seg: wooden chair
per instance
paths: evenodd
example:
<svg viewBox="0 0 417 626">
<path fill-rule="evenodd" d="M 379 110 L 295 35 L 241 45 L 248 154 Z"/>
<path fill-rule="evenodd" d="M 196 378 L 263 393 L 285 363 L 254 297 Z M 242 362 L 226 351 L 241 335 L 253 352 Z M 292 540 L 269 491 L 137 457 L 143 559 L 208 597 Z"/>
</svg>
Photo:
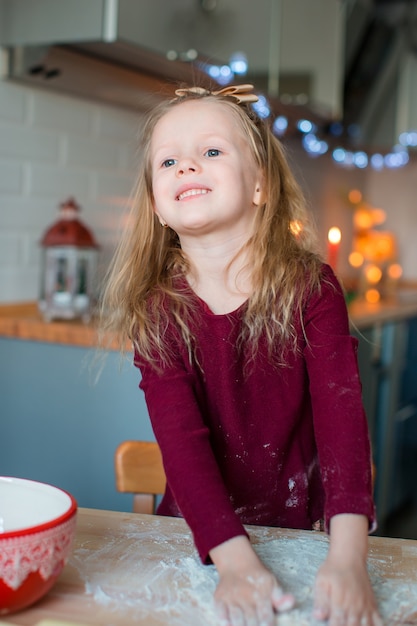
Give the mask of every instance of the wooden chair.
<svg viewBox="0 0 417 626">
<path fill-rule="evenodd" d="M 155 512 L 156 502 L 156 496 L 164 493 L 166 481 L 160 450 L 157 442 L 133 441 L 123 441 L 117 448 L 115 454 L 116 489 L 121 493 L 134 493 L 133 504 L 133 511 L 137 513 L 146 513 L 151 514 Z"/>
</svg>

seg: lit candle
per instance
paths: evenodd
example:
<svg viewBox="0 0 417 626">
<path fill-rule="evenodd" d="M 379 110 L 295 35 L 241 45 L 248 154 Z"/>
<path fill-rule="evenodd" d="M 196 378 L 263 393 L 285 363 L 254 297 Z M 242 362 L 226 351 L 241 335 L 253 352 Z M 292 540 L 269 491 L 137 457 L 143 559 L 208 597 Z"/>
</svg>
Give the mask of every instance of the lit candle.
<svg viewBox="0 0 417 626">
<path fill-rule="evenodd" d="M 337 227 L 331 227 L 328 232 L 328 240 L 327 261 L 330 266 L 336 271 L 338 259 L 339 250 L 341 238 L 341 230 Z"/>
</svg>

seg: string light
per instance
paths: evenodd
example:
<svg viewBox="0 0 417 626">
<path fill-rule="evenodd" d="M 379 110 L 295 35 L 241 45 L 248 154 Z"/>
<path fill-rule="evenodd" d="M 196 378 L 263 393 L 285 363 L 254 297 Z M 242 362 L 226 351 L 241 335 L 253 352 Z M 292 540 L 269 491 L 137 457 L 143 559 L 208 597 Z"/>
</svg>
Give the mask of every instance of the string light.
<svg viewBox="0 0 417 626">
<path fill-rule="evenodd" d="M 257 113 L 260 118 L 264 119 L 268 118 L 271 114 L 271 110 L 267 100 L 264 95 L 260 95 L 258 93 L 258 102 L 253 103 L 253 105 L 252 105 L 254 109 Z"/>
<path fill-rule="evenodd" d="M 377 152 L 369 154 L 366 150 L 351 151 L 346 149 L 342 146 L 337 146 L 332 149 L 331 156 L 334 162 L 342 167 L 364 169 L 370 166 L 373 170 L 394 169 L 401 168 L 408 164 L 410 159 L 408 148 L 417 147 L 417 130 L 408 130 L 400 134 L 397 145 L 393 146 L 391 150 L 385 154 Z M 222 85 L 230 84 L 236 75 L 245 75 L 248 69 L 247 59 L 244 53 L 237 52 L 230 57 L 229 64 L 220 66 L 203 63 L 199 63 L 200 68 Z M 312 157 L 317 157 L 327 153 L 329 149 L 329 143 L 318 136 L 317 124 L 303 117 L 295 122 L 295 129 L 302 134 L 301 143 L 305 151 Z M 357 139 L 360 135 L 360 127 L 354 123 L 345 129 L 342 122 L 332 122 L 327 129 L 327 133 L 333 137 L 341 137 L 345 132 L 349 137 Z M 282 139 L 289 130 L 289 119 L 283 115 L 277 115 L 272 122 L 273 133 Z M 251 104 L 259 116 L 264 119 L 271 116 L 271 108 L 265 95 L 258 94 L 259 102 Z"/>
<path fill-rule="evenodd" d="M 296 124 L 297 127 L 300 132 L 305 133 L 311 133 L 315 132 L 316 128 L 316 126 L 310 121 L 306 119 L 300 119 Z"/>
<path fill-rule="evenodd" d="M 396 280 L 397 280 L 402 276 L 403 270 L 400 264 L 394 263 L 389 266 L 387 272 L 390 278 Z"/>
<path fill-rule="evenodd" d="M 318 139 L 315 134 L 311 133 L 307 133 L 309 134 L 305 135 L 302 141 L 303 146 L 306 151 L 313 156 L 318 156 L 324 154 L 328 151 L 328 146 L 327 142 Z"/>
<path fill-rule="evenodd" d="M 363 265 L 364 261 L 364 257 L 363 256 L 360 252 L 354 251 L 349 254 L 348 260 L 350 265 L 355 268 L 359 268 Z"/>
<path fill-rule="evenodd" d="M 288 128 L 288 120 L 285 116 L 281 115 L 276 118 L 275 119 L 272 126 L 274 134 L 278 136 L 279 137 L 284 135 Z"/>
<path fill-rule="evenodd" d="M 399 141 L 402 146 L 409 147 L 416 147 L 417 145 L 417 131 L 413 131 L 409 132 L 405 132 L 401 133 L 399 137 Z"/>
<path fill-rule="evenodd" d="M 374 284 L 376 284 L 381 280 L 382 276 L 382 272 L 380 268 L 378 266 L 374 265 L 369 265 L 365 270 L 365 274 L 367 279 L 369 283 Z"/>
<path fill-rule="evenodd" d="M 376 153 L 372 155 L 370 160 L 371 164 L 371 165 L 375 170 L 379 170 L 383 169 L 384 165 L 384 158 L 382 154 Z"/>
<path fill-rule="evenodd" d="M 241 75 L 246 75 L 248 68 L 248 62 L 246 56 L 243 52 L 236 52 L 230 57 L 229 64 L 230 68 L 234 74 Z"/>
<path fill-rule="evenodd" d="M 362 169 L 367 167 L 369 161 L 368 156 L 364 151 L 358 151 L 353 154 L 353 159 L 354 163 L 358 168 Z"/>
<path fill-rule="evenodd" d="M 380 294 L 377 289 L 368 289 L 365 293 L 365 300 L 371 304 L 375 304 L 378 303 L 381 297 Z"/>
</svg>

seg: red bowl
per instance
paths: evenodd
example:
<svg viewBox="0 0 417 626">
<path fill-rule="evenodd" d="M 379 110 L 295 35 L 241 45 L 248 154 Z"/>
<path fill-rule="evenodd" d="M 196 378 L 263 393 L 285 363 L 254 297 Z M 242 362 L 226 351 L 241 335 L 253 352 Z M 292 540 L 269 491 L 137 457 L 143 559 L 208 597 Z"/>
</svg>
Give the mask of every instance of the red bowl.
<svg viewBox="0 0 417 626">
<path fill-rule="evenodd" d="M 51 589 L 69 557 L 75 532 L 77 504 L 74 498 L 68 493 L 56 487 L 43 483 L 30 480 L 11 477 L 0 477 L 0 615 L 16 612 L 29 606 L 41 598 Z"/>
</svg>

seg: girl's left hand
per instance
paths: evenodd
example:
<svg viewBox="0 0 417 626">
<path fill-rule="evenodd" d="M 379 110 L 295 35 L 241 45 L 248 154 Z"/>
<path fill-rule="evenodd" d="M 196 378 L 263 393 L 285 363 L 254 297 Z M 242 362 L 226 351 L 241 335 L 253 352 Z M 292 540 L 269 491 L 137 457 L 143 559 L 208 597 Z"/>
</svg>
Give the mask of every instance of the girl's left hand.
<svg viewBox="0 0 417 626">
<path fill-rule="evenodd" d="M 383 626 L 383 622 L 379 615 L 376 602 L 369 578 L 365 562 L 359 557 L 352 556 L 352 560 L 348 563 L 335 558 L 329 555 L 319 570 L 317 575 L 315 587 L 314 618 L 320 620 L 328 620 L 328 626 Z"/>
</svg>

